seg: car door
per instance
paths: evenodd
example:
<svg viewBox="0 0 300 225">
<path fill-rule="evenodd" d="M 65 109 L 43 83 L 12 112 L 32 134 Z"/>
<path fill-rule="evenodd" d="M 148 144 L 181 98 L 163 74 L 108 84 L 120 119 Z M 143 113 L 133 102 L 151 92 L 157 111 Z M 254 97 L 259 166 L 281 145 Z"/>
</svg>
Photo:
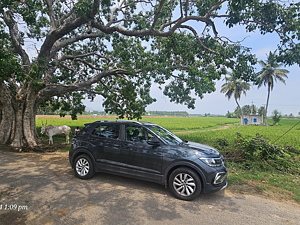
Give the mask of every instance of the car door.
<svg viewBox="0 0 300 225">
<path fill-rule="evenodd" d="M 133 175 L 140 178 L 148 180 L 157 180 L 161 179 L 162 161 L 162 150 L 161 146 L 155 145 L 150 145 L 146 142 L 151 138 L 153 138 L 153 136 L 149 131 L 144 128 L 140 126 L 132 125 L 125 125 L 125 136 L 122 142 L 121 152 L 121 156 L 123 165 L 120 172 L 129 175 Z"/>
<path fill-rule="evenodd" d="M 120 159 L 121 139 L 119 138 L 120 134 L 120 124 L 110 123 L 99 123 L 93 130 L 90 135 L 91 151 L 95 158 L 96 164 L 96 168 L 100 170 L 104 170 L 114 172 L 118 172 L 120 164 Z"/>
</svg>

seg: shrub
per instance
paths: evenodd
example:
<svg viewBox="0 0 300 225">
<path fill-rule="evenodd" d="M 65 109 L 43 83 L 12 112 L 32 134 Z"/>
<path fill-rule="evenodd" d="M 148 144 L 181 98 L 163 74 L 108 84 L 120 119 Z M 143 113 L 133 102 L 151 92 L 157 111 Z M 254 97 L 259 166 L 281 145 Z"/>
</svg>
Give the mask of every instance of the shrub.
<svg viewBox="0 0 300 225">
<path fill-rule="evenodd" d="M 254 136 L 250 136 L 248 135 L 244 136 L 240 133 L 236 133 L 236 136 L 231 147 L 225 140 L 217 139 L 216 143 L 226 158 L 234 162 L 238 162 L 242 163 L 245 168 L 250 169 L 254 168 L 263 169 L 267 169 L 274 168 L 278 170 L 291 173 L 296 174 L 300 173 L 300 156 L 299 158 L 300 151 L 296 149 L 291 146 L 285 146 L 273 145 L 269 143 L 269 139 L 263 135 L 257 134 Z"/>
<path fill-rule="evenodd" d="M 282 116 L 280 112 L 276 109 L 272 112 L 272 115 L 273 125 L 277 124 L 277 122 L 278 124 Z"/>
<path fill-rule="evenodd" d="M 229 141 L 226 139 L 222 138 L 218 138 L 215 143 L 215 145 L 219 150 L 220 148 L 220 150 L 225 148 L 229 146 Z"/>
<path fill-rule="evenodd" d="M 249 160 L 256 161 L 257 159 L 262 160 L 271 160 L 275 159 L 278 154 L 281 154 L 282 151 L 280 147 L 275 145 L 272 145 L 268 143 L 268 138 L 262 135 L 258 134 L 257 133 L 254 137 L 250 136 L 242 136 L 242 134 L 238 133 L 237 132 L 236 137 L 234 143 L 234 147 L 242 152 L 245 160 Z"/>
</svg>

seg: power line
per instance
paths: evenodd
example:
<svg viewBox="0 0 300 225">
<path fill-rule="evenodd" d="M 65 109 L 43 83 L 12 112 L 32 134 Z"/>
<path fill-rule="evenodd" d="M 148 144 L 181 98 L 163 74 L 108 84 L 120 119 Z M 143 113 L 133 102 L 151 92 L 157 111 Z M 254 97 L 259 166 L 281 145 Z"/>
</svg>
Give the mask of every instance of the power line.
<svg viewBox="0 0 300 225">
<path fill-rule="evenodd" d="M 289 129 L 277 139 L 271 144 L 274 144 L 280 139 L 284 136 L 289 132 L 300 123 L 300 119 L 298 122 Z"/>
</svg>

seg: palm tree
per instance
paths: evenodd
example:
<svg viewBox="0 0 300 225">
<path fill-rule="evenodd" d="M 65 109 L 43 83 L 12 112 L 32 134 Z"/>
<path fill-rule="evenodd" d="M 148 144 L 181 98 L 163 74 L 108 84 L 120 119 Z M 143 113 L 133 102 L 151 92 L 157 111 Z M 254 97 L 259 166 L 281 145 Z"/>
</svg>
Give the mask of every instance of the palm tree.
<svg viewBox="0 0 300 225">
<path fill-rule="evenodd" d="M 278 68 L 282 66 L 282 64 L 277 62 L 277 58 L 275 52 L 274 53 L 270 52 L 267 56 L 267 60 L 263 61 L 263 60 L 258 61 L 261 66 L 262 66 L 262 70 L 257 73 L 258 77 L 258 87 L 259 89 L 262 85 L 267 86 L 268 89 L 267 94 L 267 100 L 265 108 L 265 112 L 267 116 L 268 105 L 269 105 L 270 92 L 273 90 L 275 81 L 279 80 L 280 81 L 285 84 L 285 82 L 284 78 L 288 78 L 287 73 L 289 73 L 289 71 L 285 69 L 280 69 Z"/>
<path fill-rule="evenodd" d="M 225 78 L 226 82 L 221 87 L 221 92 L 224 93 L 225 93 L 225 95 L 228 99 L 229 101 L 232 96 L 233 95 L 237 105 L 241 113 L 241 120 L 242 118 L 242 121 L 244 116 L 242 110 L 238 101 L 241 97 L 242 94 L 246 95 L 246 91 L 250 89 L 250 84 L 241 80 L 242 79 L 236 79 L 232 76 L 228 77 L 230 78 Z M 244 121 L 243 122 L 244 124 Z"/>
</svg>

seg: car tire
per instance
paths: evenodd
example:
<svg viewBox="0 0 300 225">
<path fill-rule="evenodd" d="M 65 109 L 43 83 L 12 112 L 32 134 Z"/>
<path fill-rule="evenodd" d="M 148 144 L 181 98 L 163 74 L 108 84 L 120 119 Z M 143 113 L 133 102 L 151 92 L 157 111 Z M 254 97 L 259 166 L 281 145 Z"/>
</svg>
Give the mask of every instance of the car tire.
<svg viewBox="0 0 300 225">
<path fill-rule="evenodd" d="M 88 155 L 82 154 L 75 159 L 74 164 L 74 169 L 75 175 L 79 178 L 83 179 L 87 179 L 91 178 L 95 174 L 94 170 L 94 166 L 92 161 Z"/>
<path fill-rule="evenodd" d="M 171 193 L 177 198 L 183 200 L 190 201 L 197 197 L 200 194 L 201 190 L 201 181 L 197 173 L 194 171 L 188 168 L 184 167 L 181 167 L 176 169 L 170 174 L 169 179 L 168 186 Z"/>
</svg>

